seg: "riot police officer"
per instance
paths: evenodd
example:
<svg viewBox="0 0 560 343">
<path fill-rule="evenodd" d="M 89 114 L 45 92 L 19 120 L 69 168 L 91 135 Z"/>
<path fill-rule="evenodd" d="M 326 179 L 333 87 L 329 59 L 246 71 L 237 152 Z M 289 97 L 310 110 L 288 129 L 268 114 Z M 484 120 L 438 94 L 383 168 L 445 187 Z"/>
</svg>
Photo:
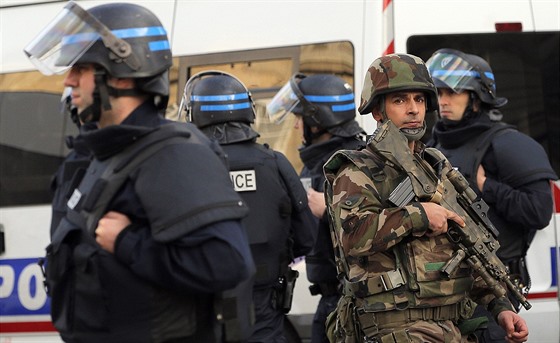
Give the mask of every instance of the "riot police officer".
<svg viewBox="0 0 560 343">
<path fill-rule="evenodd" d="M 432 140 L 428 145 L 434 146 L 444 153 L 449 160 L 468 180 L 471 186 L 490 206 L 489 217 L 499 231 L 500 250 L 496 253 L 509 269 L 519 287 L 527 294 L 530 284 L 525 257 L 536 231 L 545 227 L 549 224 L 553 208 L 550 181 L 557 179 L 544 149 L 533 139 L 500 121 L 503 116 L 499 109 L 507 104 L 507 98 L 497 97 L 495 76 L 487 61 L 478 56 L 451 49 L 439 49 L 426 63 L 438 89 L 440 116 L 433 129 Z M 505 333 L 484 309 L 478 307 L 476 317 L 486 313 L 489 319 L 488 330 L 477 333 L 482 342 L 504 342 Z M 512 297 L 511 301 L 518 305 L 516 300 Z"/>
<path fill-rule="evenodd" d="M 309 208 L 306 193 L 294 169 L 284 155 L 256 142 L 259 135 L 251 126 L 255 119 L 255 108 L 250 93 L 240 80 L 228 73 L 217 71 L 205 71 L 192 76 L 186 84 L 181 108 L 185 108 L 188 119 L 210 138 L 219 142 L 227 156 L 231 179 L 235 189 L 249 206 L 250 215 L 242 220 L 247 231 L 252 253 L 257 269 L 253 291 L 253 298 L 255 309 L 255 328 L 248 342 L 286 342 L 283 332 L 284 317 L 291 307 L 291 300 L 297 272 L 290 269 L 289 265 L 295 257 L 302 256 L 309 252 L 313 244 L 316 230 L 313 216 Z"/>
<path fill-rule="evenodd" d="M 310 206 L 318 220 L 317 240 L 312 250 L 306 257 L 307 278 L 313 284 L 310 288 L 311 294 L 321 296 L 312 326 L 312 343 L 327 342 L 324 324 L 328 315 L 335 309 L 341 291 L 334 260 L 331 237 L 323 192 L 324 182 L 323 166 L 333 153 L 341 149 L 355 149 L 365 144 L 362 139 L 364 132 L 355 119 L 356 115 L 353 90 L 349 84 L 335 75 L 321 74 L 307 76 L 297 73 L 278 93 L 267 107 L 269 115 L 277 121 L 290 112 L 297 116 L 296 128 L 303 131 L 303 144 L 298 151 L 304 166 L 300 174 L 303 183 L 309 185 L 308 192 Z"/>
<path fill-rule="evenodd" d="M 89 165 L 91 155 L 83 139 L 82 134 L 83 133 L 96 129 L 96 123 L 87 123 L 84 125 L 79 118 L 76 107 L 72 105 L 71 87 L 66 87 L 61 99 L 62 110 L 63 114 L 70 117 L 79 130 L 79 134 L 75 136 L 67 136 L 65 140 L 65 144 L 70 151 L 53 176 L 50 185 L 52 194 L 51 219 L 51 225 L 50 232 L 52 234 L 66 213 L 66 203 L 68 199 L 68 193 L 73 191 L 72 184 L 72 177 L 79 170 L 85 170 Z"/>
<path fill-rule="evenodd" d="M 56 18 L 24 49 L 29 58 L 47 75 L 68 70 L 63 85 L 72 88 L 71 99 L 83 123 L 96 123 L 97 129 L 81 134 L 85 145 L 93 157 L 88 169 L 73 176 L 74 191 L 68 194 L 66 212 L 51 235 L 51 244 L 47 248 L 46 281 L 51 299 L 51 320 L 65 342 L 218 342 L 222 337 L 214 308 L 216 295 L 251 277 L 253 262 L 241 222 L 248 209 L 233 189 L 219 147 L 213 145 L 194 125 L 173 123 L 165 120 L 160 112 L 166 107 L 169 93 L 168 71 L 171 66 L 172 56 L 166 32 L 157 17 L 144 7 L 128 3 L 112 3 L 85 10 L 71 1 Z"/>
</svg>

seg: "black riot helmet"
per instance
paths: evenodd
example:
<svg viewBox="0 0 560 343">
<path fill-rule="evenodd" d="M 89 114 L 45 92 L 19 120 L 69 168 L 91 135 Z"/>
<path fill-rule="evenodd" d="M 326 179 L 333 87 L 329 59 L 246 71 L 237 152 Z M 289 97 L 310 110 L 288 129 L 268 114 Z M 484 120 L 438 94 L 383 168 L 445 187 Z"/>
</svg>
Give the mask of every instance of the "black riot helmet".
<svg viewBox="0 0 560 343">
<path fill-rule="evenodd" d="M 497 97 L 496 92 L 496 84 L 494 74 L 487 61 L 477 55 L 467 54 L 457 50 L 451 49 L 440 49 L 432 55 L 426 64 L 437 88 L 448 88 L 457 93 L 467 90 L 474 92 L 483 103 L 488 105 L 492 108 L 498 108 L 507 104 L 508 100 L 502 97 Z"/>
<path fill-rule="evenodd" d="M 235 122 L 239 122 L 249 124 L 253 123 L 255 119 L 255 113 L 254 104 L 250 92 L 241 81 L 234 76 L 225 72 L 211 70 L 199 73 L 191 77 L 186 83 L 180 109 L 185 111 L 187 116 L 187 120 L 194 123 L 197 127 L 202 128 L 212 125 Z"/>
<path fill-rule="evenodd" d="M 86 11 L 74 2 L 69 2 L 62 11 L 24 50 L 27 55 L 43 74 L 48 75 L 64 72 L 74 65 L 91 63 L 96 66 L 96 90 L 94 95 L 105 109 L 109 109 L 108 95 L 114 96 L 151 94 L 159 108 L 166 108 L 169 92 L 168 71 L 172 64 L 172 55 L 166 32 L 158 18 L 149 10 L 141 6 L 129 3 L 112 3 L 93 7 Z M 135 90 L 118 90 L 108 86 L 106 82 L 108 76 L 119 78 L 135 78 Z"/>
<path fill-rule="evenodd" d="M 307 76 L 298 72 L 290 80 L 275 96 L 267 107 L 268 115 L 275 121 L 281 121 L 286 114 L 290 112 L 302 116 L 306 141 L 310 143 L 312 139 L 326 131 L 336 136 L 352 137 L 364 132 L 355 120 L 356 114 L 356 109 L 353 90 L 349 84 L 337 76 L 328 74 L 319 74 Z M 316 127 L 320 129 L 317 133 L 311 134 L 309 128 Z"/>
</svg>

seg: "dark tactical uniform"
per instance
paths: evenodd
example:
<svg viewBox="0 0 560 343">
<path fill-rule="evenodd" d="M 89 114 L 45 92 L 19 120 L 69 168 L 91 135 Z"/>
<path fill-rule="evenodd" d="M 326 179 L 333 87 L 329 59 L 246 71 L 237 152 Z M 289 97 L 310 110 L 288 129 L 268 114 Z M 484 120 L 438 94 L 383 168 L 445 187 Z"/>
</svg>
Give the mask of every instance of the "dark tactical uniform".
<svg viewBox="0 0 560 343">
<path fill-rule="evenodd" d="M 391 149 L 377 150 L 376 139 L 371 139 L 363 151 L 338 151 L 325 166 L 328 188 L 326 192 L 329 211 L 332 218 L 335 249 L 339 258 L 339 270 L 344 276 L 344 295 L 326 325 L 332 342 L 408 342 L 412 341 L 433 342 L 457 342 L 464 340 L 457 325 L 460 319 L 465 316 L 468 294 L 481 304 L 488 305 L 494 315 L 512 306 L 505 297 L 496 299 L 479 278 L 475 283 L 475 277 L 464 261 L 448 280 L 438 270 L 453 254 L 454 248 L 445 235 L 433 237 L 425 236 L 429 223 L 426 213 L 416 198 L 406 204 L 397 208 L 389 202 L 390 195 L 407 175 L 392 155 Z M 437 93 L 422 61 L 410 55 L 388 55 L 374 61 L 370 67 L 364 83 L 360 113 L 369 113 L 379 96 L 396 90 L 409 91 L 425 91 L 428 99 L 428 111 L 437 109 Z M 407 141 L 409 132 L 396 130 L 390 133 L 402 136 L 403 144 L 393 149 L 408 149 Z M 423 157 L 424 145 L 416 138 L 415 153 Z M 379 132 L 392 123 L 386 119 Z M 418 163 L 429 164 L 420 158 Z"/>
<path fill-rule="evenodd" d="M 244 216 L 247 211 L 231 188 L 225 167 L 201 134 L 191 128 L 198 141 L 173 145 L 147 159 L 129 178 L 106 210 L 125 213 L 134 222 L 118 236 L 114 255 L 103 250 L 96 244 L 93 236 L 67 215 L 55 230 L 48 252 L 47 279 L 50 289 L 53 322 L 65 341 L 96 342 L 163 342 L 174 339 L 194 342 L 202 340 L 214 341 L 213 294 L 231 288 L 248 276 L 247 266 L 252 262 L 244 234 L 236 220 Z M 97 130 L 83 135 L 86 143 L 97 159 L 110 159 L 116 152 L 132 144 L 142 135 L 148 134 L 162 123 L 152 105 L 146 103 L 135 111 L 120 125 Z M 84 197 L 73 210 L 79 212 L 88 202 L 89 189 L 83 189 L 79 188 Z M 213 190 L 216 195 L 210 198 L 207 193 Z M 214 182 L 193 182 L 202 179 Z"/>
<path fill-rule="evenodd" d="M 439 149 L 449 160 L 467 179 L 472 187 L 490 207 L 489 217 L 500 233 L 498 237 L 500 247 L 497 254 L 515 277 L 521 288 L 528 292 L 530 281 L 525 259 L 526 253 L 537 230 L 544 228 L 549 224 L 553 208 L 550 181 L 557 179 L 544 150 L 538 143 L 528 136 L 501 122 L 502 115 L 497 109 L 507 103 L 507 99 L 496 97 L 494 77 L 489 65 L 480 57 L 449 49 L 440 49 L 426 62 L 438 88 L 448 88 L 456 92 L 469 91 L 471 98 L 461 121 L 439 120 L 434 127 L 431 141 L 428 144 Z M 483 342 L 504 342 L 505 332 L 481 307 L 474 316 L 487 315 L 489 319 L 489 329 L 479 336 Z M 455 75 L 460 75 L 460 70 L 467 76 L 460 80 L 450 80 L 445 77 L 446 68 L 457 63 L 450 63 L 443 66 L 440 62 L 445 58 L 463 62 L 459 71 L 455 71 Z M 487 178 L 482 193 L 477 187 L 477 172 L 479 165 L 483 166 Z M 480 109 L 476 111 L 472 108 L 474 99 L 480 100 Z M 481 73 L 466 73 L 471 69 L 483 72 L 484 78 L 480 77 Z M 514 297 L 509 297 L 514 304 L 518 304 Z"/>
<path fill-rule="evenodd" d="M 91 155 L 93 159 L 85 173 L 78 172 L 71 176 L 65 165 L 56 184 L 57 190 L 51 243 L 47 248 L 46 283 L 51 300 L 52 322 L 65 342 L 220 342 L 222 333 L 214 309 L 216 294 L 234 287 L 251 276 L 253 263 L 241 220 L 249 211 L 232 187 L 219 146 L 213 144 L 193 125 L 170 123 L 159 114 L 166 108 L 169 91 L 168 70 L 171 66 L 171 53 L 165 30 L 153 13 L 138 5 L 113 3 L 94 7 L 86 11 L 74 3 L 68 3 L 58 17 L 25 49 L 33 61 L 52 72 L 63 66 L 93 65 L 95 87 L 92 104 L 79 113 L 82 123 L 94 123 L 101 118 L 112 119 L 111 104 L 125 105 L 118 97 L 128 96 L 146 100 L 131 112 L 121 123 L 82 133 L 79 140 L 86 150 L 74 150 L 77 157 Z M 102 248 L 95 240 L 97 218 L 111 211 L 120 212 L 132 222 L 117 235 L 113 254 Z M 154 136 L 167 144 L 156 153 L 147 155 L 137 149 Z M 112 88 L 107 81 L 109 77 L 135 80 L 133 89 Z M 104 193 L 117 183 L 100 175 L 105 172 L 118 174 L 118 170 L 127 170 L 114 193 Z M 72 82 L 79 86 L 75 76 L 82 72 L 76 67 Z M 65 210 L 58 206 L 70 195 Z M 90 45 L 82 43 L 93 37 L 97 40 Z"/>
<path fill-rule="evenodd" d="M 257 268 L 253 290 L 253 300 L 255 308 L 255 328 L 248 342 L 286 342 L 283 332 L 284 317 L 291 305 L 292 286 L 296 276 L 289 266 L 295 257 L 302 256 L 310 252 L 315 236 L 315 225 L 314 218 L 307 204 L 307 195 L 294 169 L 284 155 L 256 142 L 258 135 L 250 126 L 254 121 L 255 114 L 250 94 L 243 84 L 230 74 L 210 71 L 195 75 L 188 82 L 185 88 L 184 102 L 190 119 L 209 137 L 219 142 L 227 157 L 231 179 L 238 194 L 244 199 L 250 210 L 249 216 L 243 219 L 243 224 L 247 232 L 253 258 Z"/>
<path fill-rule="evenodd" d="M 328 315 L 335 309 L 341 294 L 341 289 L 337 274 L 333 251 L 333 245 L 329 226 L 328 215 L 326 211 L 323 217 L 319 219 L 317 225 L 318 229 L 316 242 L 312 250 L 306 257 L 306 268 L 308 280 L 312 283 L 312 295 L 320 294 L 321 296 L 314 319 L 312 335 L 314 342 L 321 342 L 326 338 L 324 324 Z M 323 166 L 336 151 L 344 149 L 356 149 L 365 143 L 355 137 L 340 137 L 334 136 L 328 141 L 303 147 L 299 150 L 301 159 L 304 164 L 300 177 L 304 179 L 311 178 L 311 188 L 319 192 L 324 192 L 325 177 L 323 171 Z"/>
<path fill-rule="evenodd" d="M 335 152 L 341 149 L 354 149 L 365 146 L 361 136 L 365 133 L 354 119 L 356 115 L 353 91 L 349 84 L 337 76 L 325 74 L 311 75 L 295 74 L 273 99 L 267 109 L 272 117 L 281 117 L 287 113 L 291 112 L 302 117 L 305 142 L 299 151 L 304 167 L 300 175 L 302 182 L 307 183 L 316 191 L 324 193 L 324 179 L 323 165 Z M 325 323 L 328 316 L 335 308 L 341 293 L 341 284 L 337 277 L 337 272 L 334 259 L 333 248 L 329 226 L 328 216 L 326 210 L 322 217 L 318 219 L 318 228 L 317 239 L 312 251 L 306 257 L 306 266 L 307 278 L 313 284 L 310 288 L 311 294 L 321 296 L 313 321 L 311 343 L 329 342 L 325 332 Z M 333 135 L 325 141 L 317 140 L 326 133 Z M 288 99 L 281 97 L 282 94 L 290 94 Z"/>
<path fill-rule="evenodd" d="M 51 190 L 53 194 L 52 206 L 51 227 L 50 232 L 53 233 L 60 221 L 66 214 L 67 205 L 66 204 L 71 194 L 79 181 L 79 177 L 73 175 L 84 173 L 88 166 L 91 160 L 91 154 L 87 148 L 83 140 L 82 133 L 96 128 L 96 124 L 89 123 L 80 127 L 80 134 L 74 137 L 69 136 L 66 140 L 67 148 L 72 149 L 53 177 L 51 184 Z"/>
</svg>

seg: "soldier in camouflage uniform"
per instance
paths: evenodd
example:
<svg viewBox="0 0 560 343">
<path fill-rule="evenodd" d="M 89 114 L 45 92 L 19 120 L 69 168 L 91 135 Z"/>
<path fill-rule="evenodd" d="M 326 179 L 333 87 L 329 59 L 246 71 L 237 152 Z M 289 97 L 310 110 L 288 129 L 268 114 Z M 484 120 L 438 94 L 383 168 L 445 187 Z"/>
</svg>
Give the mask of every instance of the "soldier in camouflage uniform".
<svg viewBox="0 0 560 343">
<path fill-rule="evenodd" d="M 488 308 L 506 332 L 509 342 L 524 342 L 528 335 L 528 329 L 524 321 L 513 309 L 507 297 L 496 297 L 464 262 L 446 280 L 439 271 L 455 251 L 447 236 L 448 220 L 464 227 L 465 221 L 455 213 L 433 202 L 412 196 L 403 201 L 395 198 L 399 193 L 398 188 L 408 176 L 393 156 L 409 150 L 417 163 L 423 165 L 438 175 L 426 159 L 425 146 L 419 141 L 426 129 L 425 116 L 427 111 L 438 111 L 437 91 L 423 61 L 414 55 L 394 54 L 376 59 L 369 68 L 365 79 L 359 113 L 364 114 L 372 113 L 379 127 L 365 149 L 358 151 L 339 151 L 325 164 L 327 204 L 332 223 L 333 240 L 337 254 L 338 268 L 345 284 L 343 297 L 326 323 L 331 342 L 467 342 L 468 338 L 462 335 L 459 328 L 460 319 L 470 316 L 468 296 Z M 403 143 L 378 149 L 379 131 L 399 136 L 394 139 Z"/>
</svg>

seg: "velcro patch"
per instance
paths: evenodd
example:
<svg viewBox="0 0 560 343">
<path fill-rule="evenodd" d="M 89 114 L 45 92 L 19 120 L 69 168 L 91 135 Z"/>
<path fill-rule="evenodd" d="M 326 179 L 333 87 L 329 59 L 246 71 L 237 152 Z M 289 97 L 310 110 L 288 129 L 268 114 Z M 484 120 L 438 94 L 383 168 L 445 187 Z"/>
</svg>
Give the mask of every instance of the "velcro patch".
<svg viewBox="0 0 560 343">
<path fill-rule="evenodd" d="M 74 209 L 79 202 L 82 196 L 82 193 L 76 188 L 73 193 L 69 200 L 68 199 L 67 205 L 70 209 Z"/>
</svg>

